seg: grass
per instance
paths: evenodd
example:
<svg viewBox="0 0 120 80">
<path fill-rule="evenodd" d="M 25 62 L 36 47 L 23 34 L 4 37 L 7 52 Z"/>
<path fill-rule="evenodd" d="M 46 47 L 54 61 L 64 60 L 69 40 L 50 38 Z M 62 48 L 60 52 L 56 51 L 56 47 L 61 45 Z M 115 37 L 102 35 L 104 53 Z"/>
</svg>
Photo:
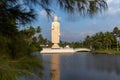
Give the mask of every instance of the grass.
<svg viewBox="0 0 120 80">
<path fill-rule="evenodd" d="M 120 49 L 119 51 L 110 49 L 111 50 L 95 50 L 91 52 L 96 54 L 98 53 L 101 54 L 120 54 Z"/>
</svg>

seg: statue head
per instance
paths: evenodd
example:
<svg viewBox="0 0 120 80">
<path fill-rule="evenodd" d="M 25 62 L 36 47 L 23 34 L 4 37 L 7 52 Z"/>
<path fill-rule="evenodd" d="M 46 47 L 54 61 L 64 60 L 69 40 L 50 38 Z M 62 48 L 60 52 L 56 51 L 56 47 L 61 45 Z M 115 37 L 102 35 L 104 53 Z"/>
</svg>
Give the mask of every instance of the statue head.
<svg viewBox="0 0 120 80">
<path fill-rule="evenodd" d="M 58 21 L 58 17 L 56 16 L 54 16 L 54 21 L 57 22 Z"/>
</svg>

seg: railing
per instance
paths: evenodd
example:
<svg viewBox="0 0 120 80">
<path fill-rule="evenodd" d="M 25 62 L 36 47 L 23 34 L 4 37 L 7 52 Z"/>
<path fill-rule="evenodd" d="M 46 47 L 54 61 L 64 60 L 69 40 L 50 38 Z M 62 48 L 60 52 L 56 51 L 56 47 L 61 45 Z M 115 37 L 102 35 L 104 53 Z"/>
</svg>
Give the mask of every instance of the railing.
<svg viewBox="0 0 120 80">
<path fill-rule="evenodd" d="M 80 52 L 87 51 L 87 52 L 91 51 L 91 49 L 85 48 L 78 48 L 74 49 L 75 51 L 76 52 Z"/>
</svg>

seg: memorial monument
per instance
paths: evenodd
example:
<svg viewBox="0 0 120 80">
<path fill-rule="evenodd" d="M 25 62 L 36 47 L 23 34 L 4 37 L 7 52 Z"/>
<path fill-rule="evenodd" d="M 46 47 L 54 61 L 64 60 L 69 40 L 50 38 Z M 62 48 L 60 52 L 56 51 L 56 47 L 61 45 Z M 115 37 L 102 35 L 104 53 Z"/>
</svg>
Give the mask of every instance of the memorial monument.
<svg viewBox="0 0 120 80">
<path fill-rule="evenodd" d="M 58 21 L 58 17 L 56 16 L 54 16 L 54 22 L 52 22 L 51 29 L 51 38 L 52 44 L 53 42 L 52 48 L 60 48 L 58 44 L 59 44 L 60 36 L 60 23 Z"/>
<path fill-rule="evenodd" d="M 43 48 L 43 50 L 39 53 L 46 54 L 61 54 L 59 53 L 63 54 L 68 53 L 66 54 L 71 53 L 69 54 L 74 53 L 75 53 L 75 50 L 72 48 L 61 48 L 59 47 L 60 37 L 60 24 L 58 20 L 58 17 L 56 16 L 54 16 L 54 20 L 51 25 L 51 40 L 52 44 L 53 44 L 51 48 Z"/>
</svg>

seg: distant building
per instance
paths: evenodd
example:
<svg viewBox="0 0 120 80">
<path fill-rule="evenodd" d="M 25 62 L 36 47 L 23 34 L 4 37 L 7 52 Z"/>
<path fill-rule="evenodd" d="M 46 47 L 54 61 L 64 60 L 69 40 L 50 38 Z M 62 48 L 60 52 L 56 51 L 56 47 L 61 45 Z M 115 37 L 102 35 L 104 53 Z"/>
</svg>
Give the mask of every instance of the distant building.
<svg viewBox="0 0 120 80">
<path fill-rule="evenodd" d="M 65 49 L 66 48 L 70 48 L 69 45 L 66 45 Z"/>
</svg>

